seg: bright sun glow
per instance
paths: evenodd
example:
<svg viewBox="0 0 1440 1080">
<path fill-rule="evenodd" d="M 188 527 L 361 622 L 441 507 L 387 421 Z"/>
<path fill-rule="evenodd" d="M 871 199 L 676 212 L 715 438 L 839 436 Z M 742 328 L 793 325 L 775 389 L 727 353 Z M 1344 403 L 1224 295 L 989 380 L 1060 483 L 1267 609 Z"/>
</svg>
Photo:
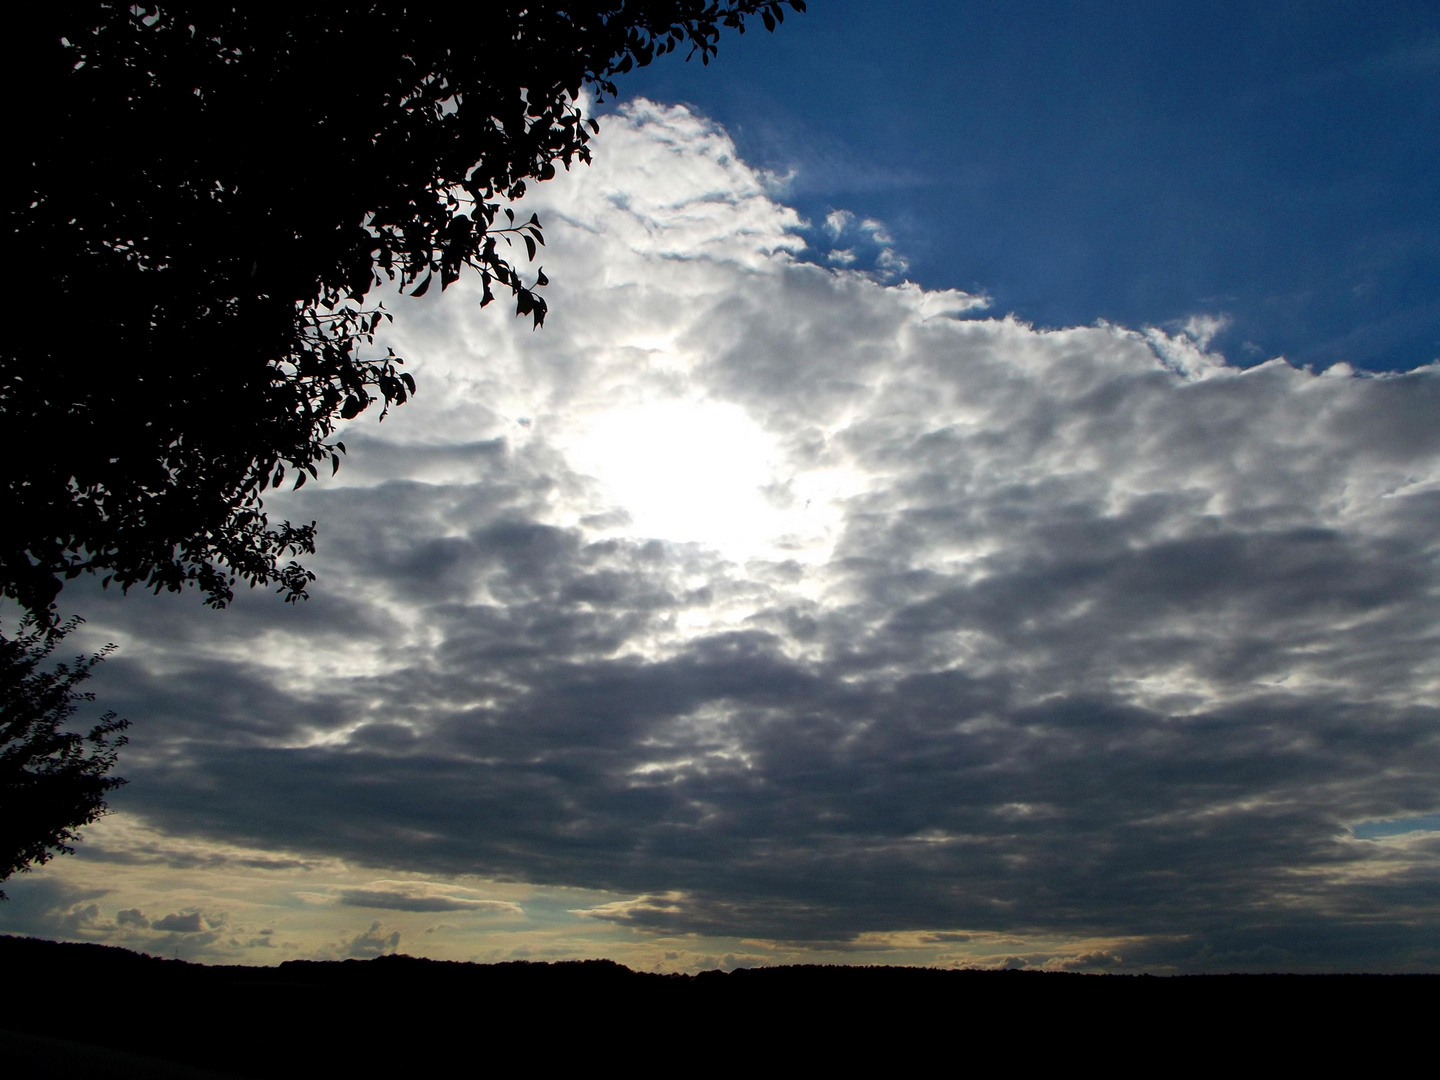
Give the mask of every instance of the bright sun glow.
<svg viewBox="0 0 1440 1080">
<path fill-rule="evenodd" d="M 829 506 L 812 505 L 785 474 L 772 438 L 738 406 L 711 401 L 670 399 L 614 408 L 578 425 L 562 443 L 572 467 L 599 480 L 607 502 L 626 511 L 631 519 L 623 531 L 629 535 L 703 544 L 733 559 L 795 556 L 827 539 Z"/>
</svg>

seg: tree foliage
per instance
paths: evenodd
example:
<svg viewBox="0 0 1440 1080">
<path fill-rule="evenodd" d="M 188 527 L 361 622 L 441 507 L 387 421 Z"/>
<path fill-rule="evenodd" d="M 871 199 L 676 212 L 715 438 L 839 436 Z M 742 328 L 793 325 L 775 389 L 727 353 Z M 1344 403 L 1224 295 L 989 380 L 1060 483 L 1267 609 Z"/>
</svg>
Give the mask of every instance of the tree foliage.
<svg viewBox="0 0 1440 1080">
<path fill-rule="evenodd" d="M 46 633 L 23 627 L 19 638 L 0 637 L 0 883 L 35 864 L 44 864 L 57 853 L 70 853 L 80 827 L 93 822 L 106 811 L 104 795 L 126 781 L 107 776 L 125 739 L 120 733 L 129 723 L 108 711 L 86 736 L 64 730 L 81 703 L 94 701 L 94 695 L 76 689 L 113 647 L 48 669 L 48 660 L 59 641 L 77 624 L 75 619 Z"/>
<path fill-rule="evenodd" d="M 215 607 L 228 603 L 239 580 L 301 598 L 313 577 L 295 559 L 314 551 L 315 524 L 270 523 L 261 496 L 270 486 L 300 485 L 340 466 L 337 426 L 379 402 L 382 415 L 416 391 L 398 356 L 375 347 L 383 310 L 365 298 L 385 281 L 416 297 L 453 283 L 467 267 L 481 277 L 484 304 L 501 292 L 538 328 L 546 316 L 543 267 L 528 271 L 544 241 L 539 220 L 514 211 L 528 185 L 589 158 L 594 124 L 579 109 L 582 89 L 613 97 L 615 77 L 671 51 L 711 60 L 722 31 L 757 17 L 770 30 L 803 0 L 494 0 L 478 5 L 337 2 L 324 5 L 66 2 L 24 6 L 8 18 L 11 118 L 4 184 L 10 248 L 27 307 L 11 315 L 0 348 L 0 428 L 6 512 L 0 522 L 0 590 L 49 626 L 63 581 L 90 571 L 120 585 L 177 591 L 191 584 Z"/>
</svg>

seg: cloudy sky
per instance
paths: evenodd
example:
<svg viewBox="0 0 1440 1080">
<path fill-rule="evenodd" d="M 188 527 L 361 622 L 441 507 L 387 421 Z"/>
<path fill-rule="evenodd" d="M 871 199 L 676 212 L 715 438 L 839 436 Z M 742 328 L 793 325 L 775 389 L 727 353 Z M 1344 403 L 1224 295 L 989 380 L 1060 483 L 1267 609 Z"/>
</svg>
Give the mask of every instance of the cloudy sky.
<svg viewBox="0 0 1440 1080">
<path fill-rule="evenodd" d="M 66 589 L 88 645 L 120 644 L 90 686 L 134 723 L 111 816 L 90 829 L 79 853 L 9 882 L 0 928 L 223 963 L 402 952 L 461 960 L 601 956 L 660 971 L 792 961 L 1038 966 L 1076 970 L 1431 970 L 1440 965 L 1440 543 L 1435 204 L 1414 161 L 1433 130 L 1440 37 L 1396 7 L 1360 31 L 1323 4 L 1274 8 L 1262 28 L 1163 3 L 1092 23 L 1059 14 L 1023 49 L 1019 26 L 915 3 L 882 28 L 870 7 L 818 1 L 774 36 L 727 41 L 715 66 L 646 71 L 603 125 L 594 166 L 537 187 L 523 203 L 545 221 L 551 317 L 538 333 L 479 302 L 470 284 L 393 307 L 392 345 L 411 362 L 421 393 L 381 424 L 366 415 L 343 434 L 351 452 L 336 480 L 268 501 L 273 516 L 320 522 L 319 583 L 302 606 L 251 593 L 220 613 L 182 597 Z M 1430 86 L 1385 126 L 1329 103 L 1389 99 Z M 1317 166 L 1319 132 L 1346 151 Z"/>
</svg>

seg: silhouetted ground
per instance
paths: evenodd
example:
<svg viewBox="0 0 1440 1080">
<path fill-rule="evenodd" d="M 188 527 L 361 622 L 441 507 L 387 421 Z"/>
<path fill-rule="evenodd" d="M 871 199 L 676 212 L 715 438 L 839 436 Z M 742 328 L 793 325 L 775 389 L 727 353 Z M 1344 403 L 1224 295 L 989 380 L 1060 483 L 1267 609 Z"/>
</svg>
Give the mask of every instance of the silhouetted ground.
<svg viewBox="0 0 1440 1080">
<path fill-rule="evenodd" d="M 1007 1060 L 1115 1068 L 1136 1053 L 1162 1049 L 1170 1063 L 1286 1064 L 1367 1046 L 1382 1061 L 1392 1040 L 1426 1031 L 1440 992 L 1440 976 L 1135 976 L 885 967 L 792 966 L 682 975 L 641 974 L 609 961 L 480 965 L 391 956 L 368 961 L 292 962 L 273 967 L 210 966 L 154 958 L 111 947 L 0 936 L 0 1060 L 7 1075 L 183 1078 L 474 1075 L 497 1068 L 551 1072 L 576 1067 L 685 1072 L 881 1062 L 900 1071 L 965 1070 Z"/>
</svg>

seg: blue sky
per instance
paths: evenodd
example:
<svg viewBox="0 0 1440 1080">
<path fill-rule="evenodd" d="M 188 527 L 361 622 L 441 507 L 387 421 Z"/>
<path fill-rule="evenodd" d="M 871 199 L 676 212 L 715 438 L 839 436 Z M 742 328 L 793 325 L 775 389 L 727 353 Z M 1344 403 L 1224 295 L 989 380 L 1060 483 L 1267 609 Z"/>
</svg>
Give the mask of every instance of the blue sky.
<svg viewBox="0 0 1440 1080">
<path fill-rule="evenodd" d="M 988 293 L 998 309 L 1046 326 L 1088 324 L 1100 317 L 1131 326 L 1166 324 L 1199 313 L 1228 315 L 1234 322 L 1215 342 L 1234 364 L 1284 356 L 1297 365 L 1408 369 L 1440 357 L 1440 13 L 1428 4 L 1107 2 L 974 4 L 818 0 L 777 32 L 726 41 L 715 64 L 660 62 L 627 78 L 621 92 L 690 103 L 728 128 L 746 161 L 795 176 L 785 198 L 814 222 L 836 207 L 884 221 L 921 284 Z"/>
<path fill-rule="evenodd" d="M 387 296 L 386 339 L 417 377 L 418 394 L 380 425 L 365 413 L 342 431 L 350 450 L 337 476 L 265 498 L 272 518 L 319 523 L 311 600 L 294 606 L 255 591 L 214 612 L 190 595 L 117 594 L 82 578 L 66 587 L 63 610 L 86 618 L 75 648 L 120 645 L 91 681 L 98 702 L 133 721 L 111 816 L 88 828 L 79 852 L 7 883 L 0 931 L 103 942 L 193 959 L 246 964 L 395 952 L 474 961 L 605 956 L 661 972 L 807 961 L 1142 972 L 1440 970 L 1440 538 L 1440 376 L 1436 348 L 1434 180 L 1424 158 L 1435 105 L 1436 36 L 1405 9 L 1368 6 L 1359 27 L 1338 6 L 1006 5 L 1000 11 L 817 2 L 775 34 L 726 39 L 711 69 L 671 62 L 634 76 L 594 142 L 595 162 L 533 187 L 521 205 L 545 222 L 549 316 L 540 331 L 481 299 L 470 278 L 420 298 Z"/>
</svg>

